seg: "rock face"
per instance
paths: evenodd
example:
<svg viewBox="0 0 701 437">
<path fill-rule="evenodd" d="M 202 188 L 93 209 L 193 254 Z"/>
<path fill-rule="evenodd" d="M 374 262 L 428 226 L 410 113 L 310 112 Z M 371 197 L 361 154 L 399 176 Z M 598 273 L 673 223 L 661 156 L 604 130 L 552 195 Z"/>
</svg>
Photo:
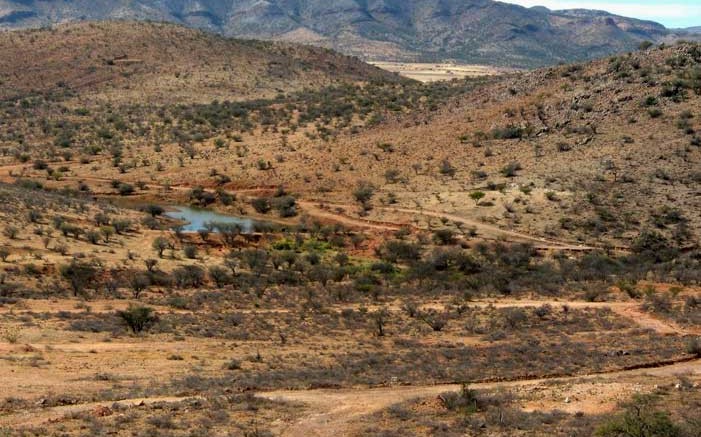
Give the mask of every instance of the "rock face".
<svg viewBox="0 0 701 437">
<path fill-rule="evenodd" d="M 529 8 L 488 0 L 0 0 L 0 28 L 32 27 L 79 20 L 127 19 L 169 21 L 233 36 L 266 39 L 279 39 L 318 44 L 369 59 L 415 60 L 428 61 L 454 59 L 466 62 L 528 67 L 592 58 L 635 48 L 643 40 L 659 42 L 674 38 L 677 34 L 656 23 L 626 18 L 599 11 L 581 10 L 551 11 L 544 8 Z"/>
</svg>

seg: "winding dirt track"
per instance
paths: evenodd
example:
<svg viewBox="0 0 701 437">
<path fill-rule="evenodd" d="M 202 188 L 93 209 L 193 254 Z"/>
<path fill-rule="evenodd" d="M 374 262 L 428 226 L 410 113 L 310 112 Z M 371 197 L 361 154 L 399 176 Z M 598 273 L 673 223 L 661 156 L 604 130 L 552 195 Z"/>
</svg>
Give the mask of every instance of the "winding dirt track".
<svg viewBox="0 0 701 437">
<path fill-rule="evenodd" d="M 531 243 L 543 249 L 575 251 L 590 251 L 595 249 L 594 247 L 553 240 L 542 238 L 519 232 L 507 230 L 488 224 L 453 214 L 430 210 L 395 207 L 377 207 L 373 209 L 391 213 L 399 213 L 445 219 L 471 227 L 475 228 L 480 236 L 487 239 L 504 239 L 505 241 Z M 321 203 L 317 201 L 306 201 L 302 200 L 297 203 L 310 215 L 340 222 L 348 225 L 385 230 L 397 230 L 404 224 L 379 222 L 351 217 L 345 214 L 333 212 L 327 208 L 335 208 L 343 210 L 353 209 L 353 205 L 329 203 Z"/>
<path fill-rule="evenodd" d="M 284 437 L 307 437 L 346 436 L 354 434 L 354 422 L 363 417 L 378 412 L 396 404 L 420 398 L 434 397 L 444 392 L 460 390 L 461 386 L 454 384 L 445 385 L 396 387 L 365 389 L 333 390 L 280 391 L 262 393 L 256 395 L 262 398 L 281 401 L 306 403 L 314 413 L 310 414 L 293 424 L 281 425 L 277 431 Z M 490 389 L 532 385 L 539 384 L 548 381 L 555 381 L 564 383 L 604 377 L 617 378 L 635 376 L 665 377 L 681 374 L 701 374 L 701 359 L 648 369 L 640 369 L 574 377 L 551 379 L 538 379 L 503 382 L 470 384 L 473 389 Z"/>
</svg>

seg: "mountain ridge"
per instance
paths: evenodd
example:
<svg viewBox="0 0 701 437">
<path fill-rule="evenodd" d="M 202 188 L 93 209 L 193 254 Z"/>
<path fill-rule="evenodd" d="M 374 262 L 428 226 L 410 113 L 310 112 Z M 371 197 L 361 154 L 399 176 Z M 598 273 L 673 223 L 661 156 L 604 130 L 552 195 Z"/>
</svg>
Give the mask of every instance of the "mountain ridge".
<svg viewBox="0 0 701 437">
<path fill-rule="evenodd" d="M 519 67 L 530 67 L 595 58 L 636 48 L 642 41 L 667 42 L 678 37 L 677 33 L 657 23 L 618 16 L 603 11 L 575 10 L 550 11 L 544 8 L 529 8 L 488 0 L 336 0 L 332 1 L 312 0 L 139 0 L 131 1 L 85 0 L 49 1 L 0 0 L 0 28 L 8 29 L 43 26 L 70 21 L 116 19 L 166 21 L 237 37 L 281 40 L 316 44 L 370 60 L 430 61 L 452 59 L 464 62 Z"/>
</svg>

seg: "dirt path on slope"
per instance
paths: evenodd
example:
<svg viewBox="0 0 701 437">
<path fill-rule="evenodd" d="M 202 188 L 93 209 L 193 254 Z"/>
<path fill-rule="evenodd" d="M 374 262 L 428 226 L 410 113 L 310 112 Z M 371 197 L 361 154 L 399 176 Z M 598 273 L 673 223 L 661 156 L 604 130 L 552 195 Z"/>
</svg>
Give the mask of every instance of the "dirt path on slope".
<svg viewBox="0 0 701 437">
<path fill-rule="evenodd" d="M 437 211 L 396 207 L 383 207 L 377 206 L 375 210 L 438 218 L 444 218 L 476 229 L 480 237 L 484 239 L 502 239 L 506 241 L 515 242 L 531 243 L 541 250 L 590 251 L 595 249 L 595 247 L 543 238 L 515 231 L 506 230 L 499 227 L 453 214 Z M 385 222 L 353 217 L 345 213 L 333 211 L 331 208 L 346 210 L 351 210 L 356 206 L 349 204 L 327 203 L 322 201 L 300 200 L 296 202 L 310 216 L 339 223 L 351 227 L 357 227 L 382 231 L 395 231 L 407 225 L 406 223 Z M 9 183 L 17 178 L 9 176 L 13 170 L 27 168 L 27 164 L 19 164 L 0 167 L 0 179 Z M 102 177 L 90 176 L 64 176 L 63 180 L 70 180 L 99 183 L 110 183 L 111 179 Z M 254 188 L 229 190 L 229 192 L 236 194 L 255 193 L 260 191 L 262 187 L 252 187 Z M 171 191 L 181 191 L 190 190 L 192 186 L 185 184 L 168 185 Z M 165 186 L 161 184 L 146 184 L 146 188 L 153 190 L 163 190 Z"/>
<path fill-rule="evenodd" d="M 460 390 L 461 386 L 456 384 L 426 386 L 392 387 L 365 389 L 288 391 L 280 391 L 257 393 L 259 397 L 271 400 L 305 403 L 314 412 L 291 424 L 280 427 L 277 431 L 284 437 L 311 437 L 348 436 L 360 431 L 357 427 L 357 419 L 376 413 L 396 404 L 416 399 L 434 397 L 444 392 Z M 598 378 L 618 378 L 636 376 L 665 377 L 681 374 L 701 374 L 701 360 L 693 360 L 654 368 L 630 370 L 563 378 L 541 379 L 488 383 L 478 383 L 469 385 L 474 389 L 493 389 L 535 385 L 547 382 L 573 383 Z M 613 396 L 620 387 L 612 385 L 608 394 Z M 594 407 L 586 405 L 587 399 L 581 401 L 581 408 Z M 596 398 L 600 399 L 603 393 L 598 393 Z"/>
<path fill-rule="evenodd" d="M 449 213 L 420 209 L 413 209 L 397 207 L 376 207 L 373 209 L 381 211 L 448 219 L 448 220 L 475 228 L 482 239 L 503 239 L 507 241 L 529 243 L 534 244 L 538 249 L 553 250 L 578 251 L 592 251 L 595 247 L 542 238 L 519 232 L 506 230 L 499 227 Z M 405 225 L 396 223 L 375 221 L 367 219 L 355 218 L 340 212 L 335 212 L 328 208 L 334 208 L 342 210 L 353 209 L 353 205 L 301 200 L 297 202 L 309 215 L 335 221 L 344 225 L 387 230 L 396 230 Z"/>
<path fill-rule="evenodd" d="M 645 311 L 638 305 L 622 306 L 612 307 L 611 309 L 622 316 L 629 318 L 644 328 L 650 329 L 664 335 L 680 335 L 684 336 L 691 335 L 701 335 L 701 329 L 690 328 L 681 326 L 673 321 L 661 319 Z"/>
<path fill-rule="evenodd" d="M 368 229 L 373 229 L 381 231 L 396 231 L 402 228 L 402 224 L 388 223 L 359 218 L 355 218 L 348 215 L 330 210 L 319 206 L 319 202 L 315 202 L 298 200 L 298 204 L 302 207 L 305 213 L 313 217 L 319 218 L 335 222 L 350 227 L 358 227 Z M 353 208 L 349 205 L 344 205 L 345 208 Z M 329 205 L 327 206 L 342 207 L 338 205 Z"/>
</svg>

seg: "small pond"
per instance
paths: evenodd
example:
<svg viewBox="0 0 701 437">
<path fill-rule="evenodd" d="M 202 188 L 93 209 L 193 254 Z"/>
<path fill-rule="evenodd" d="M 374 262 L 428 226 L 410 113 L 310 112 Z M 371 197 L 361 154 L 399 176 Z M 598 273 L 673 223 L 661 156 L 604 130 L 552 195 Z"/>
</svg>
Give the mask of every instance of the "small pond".
<svg viewBox="0 0 701 437">
<path fill-rule="evenodd" d="M 240 225 L 244 233 L 249 233 L 253 231 L 254 220 L 250 219 L 222 214 L 208 210 L 183 206 L 170 206 L 164 216 L 185 222 L 183 229 L 186 232 L 196 232 L 205 228 L 205 224 L 209 222 L 231 223 Z"/>
</svg>

